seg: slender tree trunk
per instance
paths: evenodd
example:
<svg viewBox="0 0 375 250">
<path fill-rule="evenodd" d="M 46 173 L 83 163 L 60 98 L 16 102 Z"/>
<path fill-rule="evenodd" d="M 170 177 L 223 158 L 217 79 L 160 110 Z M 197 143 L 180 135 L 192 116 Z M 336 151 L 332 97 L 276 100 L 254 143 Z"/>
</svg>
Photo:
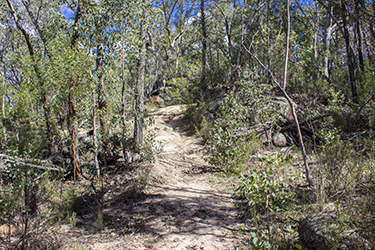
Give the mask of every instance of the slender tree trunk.
<svg viewBox="0 0 375 250">
<path fill-rule="evenodd" d="M 356 28 L 358 43 L 357 51 L 358 51 L 359 66 L 362 71 L 364 70 L 364 58 L 363 54 L 364 48 L 363 43 L 361 26 L 360 19 L 360 9 L 363 4 L 363 3 L 360 2 L 360 0 L 356 0 L 355 4 L 356 20 Z"/>
<path fill-rule="evenodd" d="M 106 121 L 106 117 L 107 103 L 105 99 L 105 93 L 104 78 L 103 59 L 104 53 L 103 48 L 103 44 L 101 44 L 97 46 L 97 55 L 96 66 L 96 70 L 98 74 L 98 104 L 99 116 L 100 128 L 103 140 L 103 147 L 106 152 L 107 149 L 107 138 Z"/>
<path fill-rule="evenodd" d="M 76 121 L 77 117 L 76 108 L 76 87 L 78 84 L 75 79 L 75 76 L 71 76 L 69 83 L 68 92 L 68 116 L 67 121 L 68 129 L 70 136 L 69 146 L 70 150 L 70 156 L 73 173 L 74 177 L 74 181 L 76 182 L 77 176 L 80 172 L 80 166 L 78 154 L 78 147 L 77 132 Z M 83 4 L 82 0 L 78 0 L 76 13 L 75 20 L 73 27 L 75 30 L 72 35 L 71 44 L 72 49 L 74 49 L 77 40 L 80 35 L 76 29 L 80 23 L 82 19 L 83 13 Z"/>
<path fill-rule="evenodd" d="M 40 38 L 42 41 L 44 48 L 44 55 L 47 55 L 50 59 L 51 57 L 47 46 L 48 44 L 48 42 L 43 33 L 42 29 L 41 29 L 37 18 L 35 18 L 35 17 L 32 11 L 31 11 L 29 3 L 23 0 L 22 2 L 26 9 L 30 18 L 36 29 L 38 33 Z"/>
<path fill-rule="evenodd" d="M 310 176 L 310 171 L 307 160 L 307 156 L 304 144 L 300 126 L 298 119 L 298 117 L 293 103 L 286 91 L 287 80 L 287 76 L 288 52 L 286 52 L 285 66 L 284 69 L 284 76 L 283 91 L 284 95 L 288 101 L 292 111 L 295 123 L 296 123 L 297 130 L 300 144 L 304 162 L 305 168 L 306 179 L 308 180 L 309 185 L 313 186 L 313 182 Z M 287 19 L 288 17 L 287 26 L 288 24 L 287 33 L 287 45 L 289 44 L 290 36 L 290 15 L 289 0 L 287 0 Z M 289 46 L 285 49 L 289 50 Z"/>
<path fill-rule="evenodd" d="M 70 156 L 71 164 L 73 169 L 74 181 L 76 181 L 77 177 L 77 176 L 80 172 L 80 167 L 78 153 L 78 143 L 77 134 L 76 121 L 77 117 L 76 108 L 76 96 L 75 89 L 78 84 L 76 83 L 74 78 L 73 77 L 70 81 L 69 87 L 68 98 L 68 118 L 67 120 L 68 124 L 68 128 L 70 136 L 70 144 L 69 148 L 70 150 Z"/>
<path fill-rule="evenodd" d="M 202 66 L 201 85 L 202 89 L 205 90 L 207 89 L 206 76 L 206 65 L 207 45 L 207 39 L 206 26 L 204 8 L 205 8 L 204 1 L 205 0 L 201 0 L 200 6 L 201 18 L 202 39 Z"/>
<path fill-rule="evenodd" d="M 123 33 L 122 38 L 121 58 L 121 68 L 122 88 L 122 117 L 123 131 L 123 135 L 124 139 L 126 135 L 126 128 L 127 130 L 126 121 L 126 109 L 127 105 L 126 100 L 126 87 L 125 68 L 125 33 Z M 125 22 L 123 19 L 123 26 L 125 29 Z"/>
<path fill-rule="evenodd" d="M 6 96 L 5 91 L 6 85 L 5 79 L 1 76 L 3 84 L 2 89 L 3 87 L 2 100 L 2 118 L 3 130 L 4 140 L 5 146 L 7 143 L 7 132 L 5 124 L 6 115 L 5 110 L 5 106 Z"/>
<path fill-rule="evenodd" d="M 284 91 L 286 90 L 287 80 L 288 65 L 289 55 L 289 49 L 290 31 L 290 15 L 289 4 L 289 0 L 287 0 L 287 26 L 286 43 L 285 57 L 284 68 L 284 72 L 283 85 L 282 87 Z"/>
<path fill-rule="evenodd" d="M 330 5 L 328 8 L 329 10 L 326 16 L 326 18 L 324 26 L 324 36 L 323 40 L 324 46 L 324 53 L 323 64 L 324 72 L 325 76 L 329 79 L 330 78 L 329 67 L 329 58 L 330 44 L 332 32 L 333 29 L 332 22 L 333 9 Z"/>
<path fill-rule="evenodd" d="M 350 40 L 349 33 L 347 25 L 347 7 L 345 1 L 341 2 L 342 6 L 342 10 L 343 28 L 343 33 L 346 45 L 347 58 L 350 82 L 351 86 L 352 96 L 354 102 L 358 102 L 357 97 L 358 97 L 356 87 L 356 80 L 355 71 L 357 67 L 356 63 L 355 58 L 354 52 L 350 44 Z"/>
<path fill-rule="evenodd" d="M 10 0 L 6 0 L 14 20 L 16 24 L 17 29 L 21 32 L 26 42 L 28 48 L 29 54 L 32 60 L 34 71 L 38 80 L 40 89 L 41 97 L 41 103 L 43 111 L 46 124 L 47 136 L 47 154 L 49 154 L 52 145 L 53 137 L 52 125 L 50 117 L 50 108 L 47 106 L 46 101 L 46 93 L 44 89 L 44 82 L 39 67 L 35 58 L 35 55 L 34 48 L 31 42 L 29 33 L 25 30 L 19 21 L 19 20 L 16 13 Z"/>
<path fill-rule="evenodd" d="M 136 149 L 139 149 L 143 142 L 143 130 L 144 108 L 144 87 L 145 73 L 146 51 L 146 41 L 145 41 L 147 34 L 147 28 L 148 6 L 148 0 L 145 0 L 144 2 L 146 6 L 143 14 L 141 26 L 141 38 L 143 41 L 140 51 L 138 67 L 138 77 L 136 81 L 135 96 L 135 107 L 136 115 L 135 113 L 134 132 L 134 141 Z"/>
<path fill-rule="evenodd" d="M 97 170 L 97 176 L 99 179 L 101 175 L 101 171 L 98 159 L 98 146 L 97 133 L 96 126 L 97 128 L 96 121 L 96 106 L 97 100 L 95 92 L 93 95 L 93 118 L 92 122 L 93 126 L 93 130 L 94 146 L 94 158 L 95 166 Z"/>
</svg>

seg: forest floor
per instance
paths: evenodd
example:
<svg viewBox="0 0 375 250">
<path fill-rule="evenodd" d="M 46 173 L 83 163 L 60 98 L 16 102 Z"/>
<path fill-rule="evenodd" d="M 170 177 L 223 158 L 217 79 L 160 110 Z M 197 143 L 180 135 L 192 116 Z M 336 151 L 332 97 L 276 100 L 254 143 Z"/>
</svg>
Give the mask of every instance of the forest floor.
<svg viewBox="0 0 375 250">
<path fill-rule="evenodd" d="M 153 134 L 155 143 L 160 147 L 154 163 L 135 169 L 116 173 L 108 183 L 104 196 L 103 215 L 103 230 L 97 230 L 100 223 L 92 211 L 95 203 L 88 203 L 77 216 L 76 226 L 66 225 L 63 229 L 65 237 L 62 249 L 206 249 L 233 249 L 241 244 L 241 223 L 235 203 L 231 196 L 235 179 L 226 177 L 220 177 L 219 170 L 209 164 L 202 159 L 206 157 L 202 139 L 187 132 L 184 123 L 184 106 L 170 106 L 153 111 L 154 124 L 148 128 L 148 133 Z M 129 188 L 131 181 L 125 172 L 133 172 L 141 181 Z M 127 185 L 127 191 L 123 190 Z"/>
</svg>

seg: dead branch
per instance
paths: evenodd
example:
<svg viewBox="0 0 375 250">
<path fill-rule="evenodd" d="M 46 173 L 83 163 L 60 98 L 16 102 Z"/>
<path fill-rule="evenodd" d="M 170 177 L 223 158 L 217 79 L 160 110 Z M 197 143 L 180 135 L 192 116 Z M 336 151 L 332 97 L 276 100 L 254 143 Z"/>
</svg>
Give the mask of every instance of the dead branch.
<svg viewBox="0 0 375 250">
<path fill-rule="evenodd" d="M 0 154 L 0 161 L 4 162 L 5 163 L 15 163 L 20 164 L 24 166 L 28 166 L 30 167 L 37 168 L 45 170 L 54 171 L 59 171 L 59 172 L 63 171 L 63 169 L 53 164 L 48 160 L 31 159 L 23 158 L 15 158 L 11 156 L 4 154 Z"/>
<path fill-rule="evenodd" d="M 301 125 L 311 122 L 313 122 L 320 119 L 330 116 L 332 114 L 324 114 L 326 115 L 322 115 L 315 117 L 311 117 L 313 118 L 306 119 L 300 122 L 299 125 Z M 296 123 L 292 123 L 294 124 L 290 124 L 284 127 L 279 130 L 281 132 L 283 132 L 292 128 L 296 127 Z"/>
<path fill-rule="evenodd" d="M 164 59 L 160 54 L 155 48 L 153 42 L 153 38 L 151 32 L 147 31 L 147 32 L 149 39 L 149 43 L 146 43 L 146 48 L 150 53 L 154 55 L 161 64 L 163 68 L 166 68 L 167 64 L 166 60 L 164 60 Z"/>
</svg>

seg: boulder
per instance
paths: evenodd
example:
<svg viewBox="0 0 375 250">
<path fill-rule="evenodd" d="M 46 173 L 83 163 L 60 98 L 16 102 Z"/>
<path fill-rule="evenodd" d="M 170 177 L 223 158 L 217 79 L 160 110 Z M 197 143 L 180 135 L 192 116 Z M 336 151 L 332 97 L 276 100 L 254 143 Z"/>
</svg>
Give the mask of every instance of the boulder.
<svg viewBox="0 0 375 250">
<path fill-rule="evenodd" d="M 294 119 L 293 115 L 292 108 L 288 101 L 285 97 L 277 96 L 276 96 L 272 98 L 272 102 L 278 106 L 279 108 L 278 112 L 284 117 L 290 120 L 292 120 Z M 293 102 L 293 105 L 295 109 L 297 109 L 297 105 Z"/>
<path fill-rule="evenodd" d="M 161 107 L 165 105 L 163 104 L 165 104 L 163 99 L 159 96 L 154 96 L 150 98 L 148 102 L 146 102 L 146 105 L 153 106 Z"/>
<path fill-rule="evenodd" d="M 293 142 L 293 140 L 288 136 L 283 133 L 277 133 L 272 136 L 272 140 L 273 144 L 277 147 L 284 147 L 292 144 Z"/>
</svg>

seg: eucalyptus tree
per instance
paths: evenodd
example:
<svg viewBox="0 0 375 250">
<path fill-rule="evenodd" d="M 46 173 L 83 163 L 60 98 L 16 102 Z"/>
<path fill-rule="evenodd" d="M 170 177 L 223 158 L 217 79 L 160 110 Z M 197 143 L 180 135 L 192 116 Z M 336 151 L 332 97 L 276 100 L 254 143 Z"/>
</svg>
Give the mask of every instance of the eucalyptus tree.
<svg viewBox="0 0 375 250">
<path fill-rule="evenodd" d="M 31 64 L 38 82 L 40 90 L 40 100 L 41 104 L 44 114 L 46 126 L 47 134 L 47 139 L 50 147 L 53 139 L 53 134 L 51 121 L 50 114 L 50 106 L 46 103 L 47 101 L 45 86 L 42 69 L 40 67 L 38 57 L 38 50 L 37 46 L 33 44 L 32 38 L 29 30 L 24 26 L 27 26 L 27 23 L 21 23 L 26 18 L 20 14 L 16 8 L 23 8 L 20 6 L 15 7 L 11 0 L 6 0 L 11 15 L 14 23 L 17 28 L 22 35 L 27 46 L 29 55 L 31 60 Z M 24 1 L 23 3 L 31 19 L 34 24 L 36 29 L 41 32 L 37 33 L 41 36 L 42 41 L 45 41 L 44 37 L 41 30 L 37 19 L 35 18 L 30 9 L 30 4 Z M 18 17 L 22 16 L 22 20 Z"/>
</svg>

